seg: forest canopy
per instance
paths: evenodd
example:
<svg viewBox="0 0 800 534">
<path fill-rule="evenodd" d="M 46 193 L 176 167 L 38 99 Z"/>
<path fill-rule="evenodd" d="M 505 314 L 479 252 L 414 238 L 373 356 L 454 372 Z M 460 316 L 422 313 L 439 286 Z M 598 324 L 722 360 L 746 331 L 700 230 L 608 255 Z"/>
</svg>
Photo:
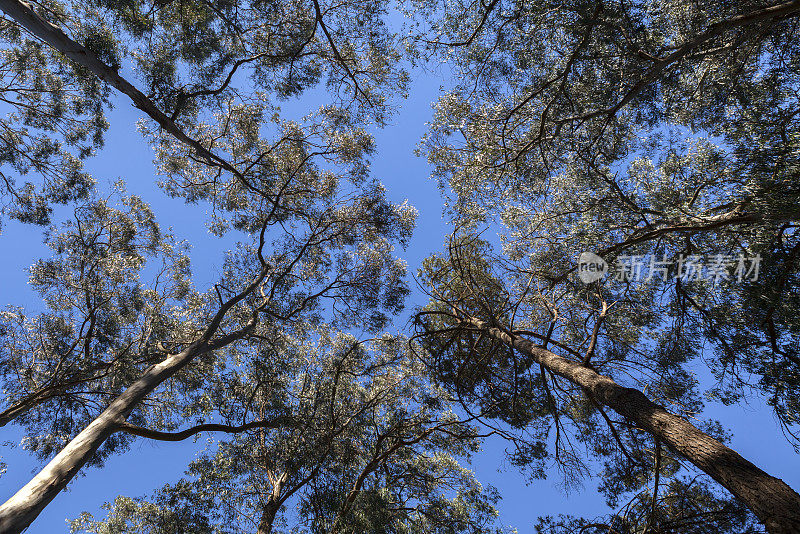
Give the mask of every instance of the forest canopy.
<svg viewBox="0 0 800 534">
<path fill-rule="evenodd" d="M 572 1 L 196 0 L 122 1 L 0 0 L 0 192 L 0 239 L 6 260 L 28 277 L 30 296 L 5 302 L 0 315 L 0 426 L 2 430 L 0 533 L 37 532 L 37 518 L 62 493 L 121 456 L 135 464 L 142 443 L 186 442 L 183 476 L 166 482 L 154 473 L 148 495 L 105 495 L 103 510 L 74 510 L 67 529 L 86 533 L 305 533 L 790 534 L 800 533 L 800 496 L 796 491 L 800 428 L 800 1 Z M 421 82 L 438 86 L 420 139 L 399 149 L 426 161 L 428 172 L 385 180 L 373 170 L 376 163 L 410 120 L 403 112 Z M 778 424 L 763 448 L 787 446 L 795 453 L 781 472 L 766 472 L 761 458 L 738 452 L 730 428 L 749 429 L 752 403 L 765 406 Z M 514 500 L 525 503 L 526 524 L 510 526 L 501 513 L 505 488 L 483 482 L 474 466 L 497 462 L 485 449 L 501 442 L 502 466 L 530 482 Z M 430 177 L 438 188 L 446 235 L 409 263 L 417 234 L 435 234 L 404 196 Z M 606 505 L 602 515 L 578 508 L 562 515 L 537 504 L 536 492 L 546 477 L 573 491 L 595 486 Z M 119 168 L 114 178 L 90 172 L 95 164 L 121 158 L 106 142 L 118 130 L 131 130 L 153 157 L 146 173 Z M 7 229 L 24 227 L 43 255 L 31 265 L 17 263 Z M 166 198 L 204 221 L 204 232 L 167 224 Z M 39 463 L 26 484 L 5 488 L 13 462 L 27 454 Z M 727 406 L 737 417 L 730 422 L 703 415 L 706 405 Z M 218 250 L 216 273 L 198 272 L 196 265 Z"/>
</svg>

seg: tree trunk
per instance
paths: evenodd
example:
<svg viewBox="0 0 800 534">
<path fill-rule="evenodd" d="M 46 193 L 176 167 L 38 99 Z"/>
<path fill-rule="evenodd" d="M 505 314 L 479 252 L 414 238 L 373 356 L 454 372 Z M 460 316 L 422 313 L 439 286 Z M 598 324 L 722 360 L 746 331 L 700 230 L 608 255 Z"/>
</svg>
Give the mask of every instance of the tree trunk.
<svg viewBox="0 0 800 534">
<path fill-rule="evenodd" d="M 106 439 L 124 424 L 128 415 L 152 391 L 179 371 L 197 356 L 228 344 L 247 334 L 257 323 L 257 314 L 253 314 L 249 322 L 241 329 L 212 340 L 228 310 L 240 302 L 260 285 L 269 270 L 266 264 L 259 275 L 241 292 L 224 303 L 211 320 L 200 338 L 179 353 L 170 355 L 161 362 L 151 367 L 112 402 L 105 410 L 74 438 L 28 483 L 0 507 L 0 534 L 17 534 L 25 530 L 89 460 Z"/>
<path fill-rule="evenodd" d="M 98 58 L 96 54 L 73 40 L 58 27 L 39 16 L 27 3 L 17 0 L 0 0 L 0 8 L 9 17 L 35 36 L 76 63 L 86 68 L 92 73 L 129 97 L 137 108 L 143 111 L 174 137 L 196 151 L 198 155 L 212 164 L 223 168 L 241 179 L 242 175 L 228 162 L 207 149 L 196 140 L 191 138 L 169 117 L 157 107 L 155 103 L 119 74 L 115 68 L 106 64 Z"/>
<path fill-rule="evenodd" d="M 279 506 L 276 502 L 271 499 L 265 506 L 264 506 L 258 527 L 257 534 L 271 534 L 272 532 L 273 525 Z"/>
<path fill-rule="evenodd" d="M 26 412 L 37 404 L 36 399 L 30 402 L 27 398 L 1 412 L 0 413 L 0 427 L 3 427 L 18 417 L 26 413 Z"/>
<path fill-rule="evenodd" d="M 272 491 L 268 498 L 267 502 L 264 506 L 258 527 L 257 534 L 271 534 L 275 518 L 282 502 L 282 497 L 283 485 L 289 477 L 289 472 L 285 471 L 274 482 Z"/>
<path fill-rule="evenodd" d="M 0 507 L 0 534 L 18 534 L 28 527 L 45 507 L 49 504 L 86 463 L 107 438 L 119 429 L 135 406 L 158 386 L 182 368 L 197 355 L 202 347 L 193 345 L 184 351 L 170 356 L 149 370 L 121 394 L 91 423 L 64 447 L 35 477 Z"/>
<path fill-rule="evenodd" d="M 800 534 L 800 496 L 780 479 L 770 476 L 734 451 L 701 431 L 684 418 L 667 412 L 663 407 L 654 403 L 638 390 L 621 386 L 608 377 L 601 375 L 589 368 L 561 357 L 524 339 L 511 335 L 476 318 L 469 318 L 465 322 L 479 329 L 488 335 L 513 347 L 520 352 L 529 356 L 552 372 L 587 390 L 598 402 L 607 406 L 654 436 L 684 457 L 727 489 L 750 509 L 764 524 L 771 534 Z"/>
</svg>

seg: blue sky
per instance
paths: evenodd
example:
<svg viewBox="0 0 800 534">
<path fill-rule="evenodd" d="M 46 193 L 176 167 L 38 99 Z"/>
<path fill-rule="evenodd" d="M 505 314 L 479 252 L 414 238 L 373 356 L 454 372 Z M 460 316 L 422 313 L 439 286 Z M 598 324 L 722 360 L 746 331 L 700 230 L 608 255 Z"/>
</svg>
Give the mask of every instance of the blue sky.
<svg viewBox="0 0 800 534">
<path fill-rule="evenodd" d="M 376 134 L 378 150 L 373 162 L 373 174 L 386 185 L 390 198 L 398 203 L 407 200 L 420 211 L 415 235 L 403 255 L 412 274 L 426 256 L 441 249 L 449 229 L 442 217 L 442 200 L 436 185 L 429 177 L 430 169 L 425 160 L 414 155 L 414 150 L 432 113 L 431 105 L 439 93 L 442 80 L 427 74 L 417 74 L 409 99 L 403 102 L 391 125 Z M 177 236 L 193 243 L 192 260 L 196 283 L 201 290 L 216 279 L 222 265 L 225 244 L 207 232 L 205 225 L 205 206 L 185 206 L 179 199 L 170 199 L 157 188 L 151 150 L 136 131 L 136 121 L 142 117 L 125 99 L 117 98 L 110 116 L 111 127 L 105 149 L 87 165 L 102 185 L 121 177 L 128 185 L 129 191 L 140 195 L 153 206 L 163 227 L 172 227 Z M 166 483 L 176 481 L 204 444 L 205 436 L 198 442 L 165 443 L 140 440 L 126 454 L 111 458 L 104 469 L 91 469 L 72 483 L 40 516 L 28 532 L 34 533 L 67 532 L 65 520 L 86 511 L 101 515 L 99 507 L 119 494 L 142 496 Z M 591 481 L 587 481 L 584 490 L 567 495 L 559 487 L 559 474 L 553 469 L 550 478 L 526 486 L 523 476 L 512 469 L 502 470 L 504 444 L 497 439 L 488 443 L 473 465 L 480 481 L 496 485 L 504 498 L 500 506 L 502 522 L 518 527 L 520 533 L 531 532 L 537 515 L 570 513 L 592 516 L 606 510 Z M 755 399 L 749 407 L 709 405 L 704 416 L 718 419 L 734 432 L 732 447 L 767 472 L 780 477 L 796 489 L 800 489 L 800 472 L 797 455 L 783 438 L 775 418 L 762 402 Z M 40 245 L 42 229 L 7 221 L 0 236 L 0 248 L 4 261 L 0 262 L 0 303 L 22 305 L 32 311 L 39 307 L 39 297 L 29 289 L 24 269 L 48 252 Z M 4 459 L 9 470 L 0 480 L 0 502 L 9 497 L 40 467 L 39 463 L 18 447 L 11 450 L 4 446 Z M 300 116 L 324 103 L 311 96 L 281 104 L 289 116 Z M 0 443 L 19 444 L 22 434 L 18 428 L 6 427 L 1 430 Z M 424 302 L 425 296 L 415 289 L 408 301 L 409 309 Z M 395 328 L 404 329 L 406 314 L 396 322 Z M 699 378 L 708 381 L 708 376 L 698 369 Z"/>
</svg>

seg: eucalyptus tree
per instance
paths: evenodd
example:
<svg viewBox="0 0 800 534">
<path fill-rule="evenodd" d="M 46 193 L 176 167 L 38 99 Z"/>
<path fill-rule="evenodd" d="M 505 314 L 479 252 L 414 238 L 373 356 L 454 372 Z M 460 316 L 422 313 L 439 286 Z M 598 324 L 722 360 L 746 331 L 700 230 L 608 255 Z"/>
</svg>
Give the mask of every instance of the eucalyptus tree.
<svg viewBox="0 0 800 534">
<path fill-rule="evenodd" d="M 265 224 L 253 243 L 243 244 L 228 256 L 221 281 L 202 295 L 187 290 L 182 271 L 186 266 L 182 257 L 157 275 L 154 284 L 130 288 L 109 279 L 95 286 L 93 277 L 104 275 L 104 269 L 79 269 L 97 263 L 126 276 L 138 262 L 132 247 L 109 248 L 102 240 L 83 239 L 81 232 L 112 225 L 109 219 L 74 225 L 72 234 L 58 235 L 58 246 L 67 248 L 67 257 L 35 265 L 32 272 L 54 296 L 48 303 L 56 308 L 35 322 L 53 327 L 36 329 L 32 346 L 21 343 L 23 350 L 8 349 L 15 370 L 7 376 L 24 391 L 10 401 L 13 409 L 34 396 L 36 403 L 16 412 L 39 428 L 45 423 L 43 443 L 72 438 L 42 472 L 4 506 L 4 519 L 12 532 L 17 510 L 46 504 L 115 432 L 122 431 L 127 418 L 154 417 L 156 425 L 168 415 L 176 385 L 164 382 L 186 366 L 181 378 L 199 387 L 219 351 L 250 336 L 262 336 L 271 330 L 294 329 L 301 318 L 312 321 L 329 312 L 331 320 L 361 323 L 377 329 L 387 320 L 382 310 L 395 313 L 406 291 L 402 278 L 404 266 L 391 256 L 390 238 L 404 238 L 414 221 L 405 208 L 386 204 L 379 187 L 361 196 L 342 200 L 311 198 L 301 207 L 295 197 L 291 210 L 307 215 L 323 201 L 326 205 L 306 221 L 294 222 L 292 232 L 276 232 L 271 254 L 266 254 Z M 26 325 L 20 324 L 21 332 L 6 332 L 5 339 L 24 339 Z M 178 294 L 165 293 L 159 285 L 169 285 L 173 277 Z M 122 226 L 120 233 L 134 233 L 135 225 Z M 319 301 L 328 299 L 333 305 L 326 311 Z M 48 409 L 60 414 L 54 421 L 47 417 Z M 107 210 L 97 209 L 89 213 L 108 216 Z M 303 187 L 311 186 L 312 177 L 305 177 Z M 60 432 L 49 435 L 51 425 Z M 21 374 L 30 381 L 16 381 Z"/>
<path fill-rule="evenodd" d="M 31 285 L 42 297 L 47 310 L 29 318 L 23 307 L 9 307 L 3 313 L 1 374 L 3 383 L 4 408 L 0 416 L 0 424 L 17 423 L 27 428 L 26 446 L 42 458 L 50 457 L 76 429 L 85 426 L 96 416 L 96 410 L 141 372 L 141 367 L 158 363 L 168 337 L 174 335 L 177 339 L 191 337 L 194 331 L 175 310 L 184 305 L 187 310 L 200 305 L 201 297 L 192 286 L 186 246 L 161 230 L 152 211 L 139 197 L 124 194 L 119 183 L 115 192 L 107 198 L 95 198 L 76 207 L 73 219 L 46 234 L 46 243 L 53 252 L 53 257 L 40 260 L 29 269 Z M 105 449 L 117 447 L 120 440 L 112 440 L 104 445 Z M 154 279 L 151 284 L 143 280 L 143 271 Z"/>
<path fill-rule="evenodd" d="M 215 285 L 199 292 L 191 284 L 185 246 L 160 232 L 145 202 L 128 196 L 114 204 L 96 197 L 80 205 L 74 223 L 48 234 L 55 255 L 31 268 L 32 280 L 44 296 L 48 311 L 32 319 L 16 308 L 4 313 L 2 378 L 10 385 L 3 409 L 4 418 L 21 422 L 31 434 L 27 442 L 44 456 L 61 449 L 39 473 L 0 508 L 0 531 L 21 532 L 85 465 L 124 447 L 143 428 L 158 432 L 183 419 L 182 397 L 202 397 L 210 386 L 210 370 L 254 339 L 278 339 L 303 332 L 307 323 L 355 326 L 377 332 L 400 307 L 408 290 L 403 280 L 404 264 L 393 256 L 394 245 L 405 243 L 414 224 L 414 209 L 388 203 L 381 185 L 369 176 L 368 159 L 374 146 L 364 124 L 385 121 L 392 93 L 403 89 L 406 75 L 396 67 L 394 44 L 381 20 L 382 3 L 372 2 L 327 5 L 316 1 L 308 4 L 201 2 L 43 3 L 1 2 L 6 32 L 35 37 L 53 50 L 52 55 L 94 81 L 103 91 L 113 87 L 146 114 L 140 128 L 154 148 L 156 168 L 166 193 L 211 207 L 210 229 L 219 236 L 234 231 L 241 243 L 226 255 L 222 276 Z M 333 100 L 299 122 L 280 118 L 273 99 L 297 94 L 325 79 Z M 200 421 L 200 429 L 225 430 L 233 426 L 265 427 L 285 421 L 259 420 L 234 424 Z M 144 84 L 141 90 L 122 74 L 131 67 Z M 104 39 L 85 38 L 87 28 Z"/>
<path fill-rule="evenodd" d="M 518 426 L 532 425 L 546 442 L 548 425 L 554 424 L 558 452 L 564 418 L 581 427 L 600 417 L 620 449 L 627 433 L 643 430 L 725 486 L 775 532 L 797 531 L 799 496 L 782 482 L 760 471 L 716 439 L 652 402 L 673 404 L 680 415 L 693 416 L 701 406 L 688 366 L 703 355 L 720 383 L 707 394 L 733 403 L 755 387 L 766 395 L 790 437 L 797 422 L 797 231 L 797 43 L 798 3 L 627 2 L 501 3 L 449 3 L 421 5 L 433 30 L 415 36 L 419 55 L 442 54 L 456 67 L 460 83 L 440 100 L 423 146 L 446 195 L 457 234 L 444 256 L 431 259 L 424 273 L 433 303 L 418 317 L 443 379 L 469 403 L 495 408 L 495 417 Z M 619 269 L 615 277 L 584 284 L 575 275 L 576 259 L 591 251 Z M 704 258 L 716 274 L 706 279 L 686 271 L 686 258 Z M 501 230 L 497 248 L 474 237 L 484 227 Z M 624 418 L 615 422 L 604 410 L 608 406 Z M 543 455 L 543 444 L 530 450 Z M 748 487 L 757 478 L 765 485 Z"/>
<path fill-rule="evenodd" d="M 796 183 L 796 26 L 800 3 L 608 2 L 528 3 L 410 3 L 433 27 L 429 34 L 414 36 L 418 58 L 444 53 L 463 82 L 441 99 L 424 146 L 449 197 L 449 211 L 461 231 L 444 257 L 431 258 L 423 273 L 435 302 L 418 316 L 431 369 L 464 410 L 499 420 L 526 435 L 516 441 L 514 462 L 540 470 L 551 437 L 557 461 L 579 472 L 583 464 L 565 429 L 630 470 L 645 465 L 646 442 L 671 462 L 687 460 L 729 489 L 774 532 L 797 531 L 800 496 L 728 448 L 717 425 L 687 422 L 701 407 L 700 394 L 686 369 L 708 340 L 714 347 L 719 397 L 732 402 L 752 384 L 764 391 L 789 432 L 797 420 Z M 85 464 L 124 447 L 134 436 L 176 438 L 214 429 L 238 434 L 211 463 L 251 445 L 258 434 L 293 432 L 286 414 L 249 420 L 217 410 L 203 412 L 222 362 L 262 358 L 252 343 L 269 341 L 280 349 L 289 337 L 311 336 L 309 325 L 382 327 L 404 297 L 403 265 L 392 257 L 392 243 L 404 243 L 413 223 L 413 210 L 386 202 L 381 186 L 369 179 L 367 160 L 374 146 L 364 126 L 387 122 L 392 96 L 407 89 L 397 44 L 382 20 L 388 5 L 377 0 L 340 3 L 252 1 L 30 3 L 2 0 L 3 32 L 12 49 L 38 51 L 33 68 L 55 89 L 35 98 L 19 89 L 9 127 L 43 145 L 30 151 L 48 165 L 39 192 L 6 179 L 13 217 L 46 223 L 50 202 L 87 198 L 91 181 L 77 162 L 102 142 L 102 108 L 111 87 L 145 114 L 140 128 L 155 149 L 157 169 L 167 194 L 211 205 L 213 233 L 237 232 L 243 243 L 228 255 L 220 283 L 199 292 L 190 283 L 186 251 L 170 236 L 160 234 L 142 201 L 127 196 L 120 206 L 93 198 L 77 211 L 75 225 L 50 234 L 56 258 L 38 263 L 31 273 L 50 310 L 33 319 L 17 308 L 4 313 L 2 377 L 10 385 L 1 416 L 27 426 L 30 445 L 44 457 L 63 447 L 50 464 L 0 510 L 0 527 L 14 533 L 25 527 Z M 687 283 L 685 277 L 607 280 L 584 286 L 573 276 L 575 256 L 592 250 L 612 262 L 621 255 L 659 254 L 665 261 L 703 254 L 763 256 L 761 279 Z M 354 482 L 332 465 L 321 487 L 305 486 L 315 529 L 338 528 L 337 513 L 372 524 L 357 496 L 401 502 L 411 494 L 358 492 L 355 502 L 330 489 Z M 281 119 L 275 99 L 299 95 L 324 80 L 331 102 L 300 122 Z M 656 466 L 650 511 L 624 519 L 631 530 L 686 519 L 687 508 L 658 500 L 661 469 Z M 195 487 L 190 480 L 158 493 L 155 504 L 123 502 L 106 525 L 152 510 L 156 522 L 171 514 L 163 503 Z M 481 223 L 505 225 L 501 254 L 470 236 Z M 263 460 L 255 457 L 231 483 L 262 474 Z M 696 490 L 695 505 L 712 510 L 717 493 Z M 389 486 L 387 469 L 371 472 L 370 488 Z M 749 521 L 745 514 L 718 520 L 719 530 Z M 173 432 L 199 409 L 203 416 L 194 427 Z M 94 267 L 127 285 L 96 281 Z M 28 67 L 17 52 L 9 77 Z M 21 175 L 29 167 L 9 156 L 5 161 Z M 160 272 L 149 285 L 136 278 L 150 269 Z M 262 509 L 235 500 L 252 518 Z M 428 528 L 401 517 L 402 528 Z M 286 353 L 269 350 L 276 366 Z M 198 525 L 213 521 L 198 511 Z M 677 416 L 655 403 L 671 403 Z M 219 496 L 204 495 L 209 507 Z"/>
<path fill-rule="evenodd" d="M 449 189 L 453 217 L 461 221 L 496 220 L 510 228 L 504 245 L 510 258 L 530 257 L 529 269 L 554 286 L 570 271 L 581 251 L 594 251 L 613 263 L 617 256 L 657 256 L 658 261 L 692 255 L 762 256 L 759 284 L 743 283 L 712 294 L 695 284 L 662 288 L 672 297 L 660 301 L 680 309 L 680 322 L 698 324 L 719 356 L 713 368 L 721 380 L 720 393 L 731 401 L 751 384 L 762 390 L 789 432 L 796 421 L 797 354 L 796 295 L 797 218 L 797 45 L 795 35 L 800 4 L 752 2 L 584 2 L 560 5 L 492 2 L 484 6 L 450 3 L 432 10 L 435 36 L 417 39 L 431 50 L 446 50 L 459 68 L 460 85 L 439 100 L 435 119 L 424 145 L 439 178 Z"/>
<path fill-rule="evenodd" d="M 11 21 L 4 19 L 0 22 L 2 46 L 0 53 L 0 99 L 6 112 L 0 124 L 0 176 L 2 193 L 0 197 L 0 216 L 41 225 L 49 224 L 53 203 L 61 204 L 87 198 L 93 184 L 92 177 L 83 170 L 83 160 L 103 145 L 103 135 L 108 126 L 105 115 L 109 91 L 102 82 L 79 66 L 66 60 L 62 55 L 30 37 Z M 103 43 L 103 33 L 88 26 L 78 30 L 83 40 L 95 43 Z"/>
<path fill-rule="evenodd" d="M 766 473 L 725 445 L 725 435 L 718 423 L 695 421 L 702 405 L 696 381 L 679 359 L 663 357 L 646 337 L 658 324 L 640 302 L 648 297 L 637 294 L 638 287 L 615 290 L 596 283 L 586 289 L 576 281 L 551 293 L 540 291 L 535 282 L 513 285 L 515 271 L 509 273 L 502 257 L 491 257 L 489 245 L 467 236 L 451 246 L 447 257 L 435 256 L 427 261 L 421 276 L 429 290 L 433 301 L 417 314 L 418 336 L 423 339 L 427 358 L 439 381 L 447 387 L 469 413 L 501 422 L 509 435 L 522 433 L 511 461 L 538 474 L 551 446 L 554 458 L 572 478 L 591 473 L 584 456 L 617 456 L 623 463 L 643 465 L 638 459 L 647 444 L 652 449 L 666 448 L 670 455 L 688 462 L 690 469 L 701 470 L 730 491 L 764 523 L 770 532 L 791 532 L 796 529 L 798 494 L 781 480 Z M 601 339 L 597 322 L 593 326 L 584 312 L 594 306 L 605 308 L 601 322 L 604 333 Z"/>
<path fill-rule="evenodd" d="M 458 461 L 478 449 L 478 434 L 451 412 L 445 393 L 429 383 L 419 360 L 408 350 L 406 340 L 384 336 L 365 345 L 352 337 L 318 326 L 312 343 L 307 337 L 287 339 L 282 343 L 255 341 L 246 369 L 231 367 L 218 373 L 217 388 L 199 406 L 241 421 L 248 411 L 259 418 L 283 418 L 284 424 L 234 434 L 231 439 L 217 443 L 191 465 L 186 478 L 157 490 L 152 500 L 119 497 L 107 505 L 109 516 L 98 522 L 88 513 L 73 521 L 73 530 L 98 533 L 137 532 L 496 532 L 493 492 L 484 490 Z M 180 439 L 183 435 L 142 431 L 142 435 L 156 439 Z M 280 365 L 275 366 L 275 352 L 280 351 Z"/>
</svg>

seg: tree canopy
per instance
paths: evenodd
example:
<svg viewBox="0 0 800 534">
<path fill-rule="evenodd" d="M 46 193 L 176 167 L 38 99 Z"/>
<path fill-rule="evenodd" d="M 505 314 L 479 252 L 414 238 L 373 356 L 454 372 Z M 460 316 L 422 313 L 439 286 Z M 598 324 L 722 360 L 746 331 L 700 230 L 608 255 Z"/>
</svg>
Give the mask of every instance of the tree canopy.
<svg viewBox="0 0 800 534">
<path fill-rule="evenodd" d="M 558 515 L 531 505 L 529 525 L 541 533 L 794 533 L 800 531 L 800 494 L 733 448 L 725 423 L 701 416 L 707 402 L 742 406 L 755 397 L 771 407 L 787 441 L 800 451 L 800 180 L 800 50 L 797 38 L 800 2 L 446 0 L 442 2 L 212 0 L 89 2 L 3 0 L 0 140 L 1 222 L 39 225 L 48 254 L 27 269 L 40 303 L 10 302 L 0 316 L 0 426 L 15 425 L 43 468 L 0 507 L 0 532 L 21 533 L 78 474 L 130 449 L 137 440 L 180 441 L 208 436 L 200 456 L 186 459 L 185 476 L 141 496 L 109 496 L 105 517 L 75 511 L 72 532 L 113 533 L 498 533 L 508 531 L 497 509 L 503 490 L 483 484 L 470 468 L 488 437 L 506 442 L 508 464 L 535 482 L 556 470 L 570 488 L 592 479 L 610 507 L 605 517 Z M 414 294 L 404 256 L 418 216 L 412 205 L 393 202 L 369 164 L 380 155 L 374 134 L 397 126 L 412 80 L 448 72 L 417 151 L 430 165 L 452 235 L 420 265 Z M 158 211 L 130 188 L 144 181 L 156 181 L 162 193 L 207 214 L 208 239 L 228 244 L 217 280 L 198 282 L 192 268 L 194 243 L 182 242 L 180 228 L 163 229 Z M 111 186 L 86 171 L 87 162 L 102 158 L 112 105 L 137 108 L 141 138 L 154 150 L 151 176 L 125 175 Z M 302 118 L 283 112 L 282 101 L 314 102 Z M 586 279 L 581 269 L 586 256 L 611 273 Z M 713 378 L 698 381 L 698 366 Z"/>
</svg>

